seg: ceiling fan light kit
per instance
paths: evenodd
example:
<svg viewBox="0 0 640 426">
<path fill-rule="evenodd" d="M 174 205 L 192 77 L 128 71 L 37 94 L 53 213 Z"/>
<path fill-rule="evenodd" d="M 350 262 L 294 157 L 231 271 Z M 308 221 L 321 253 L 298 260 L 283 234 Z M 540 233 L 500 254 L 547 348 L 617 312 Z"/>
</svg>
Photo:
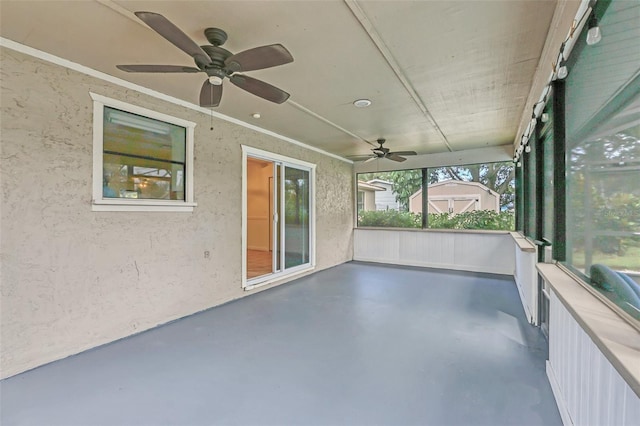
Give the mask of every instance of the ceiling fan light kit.
<svg viewBox="0 0 640 426">
<path fill-rule="evenodd" d="M 223 80 L 221 77 L 217 76 L 209 76 L 208 80 L 210 84 L 215 85 L 217 86 L 222 85 Z"/>
<path fill-rule="evenodd" d="M 116 65 L 121 71 L 136 73 L 193 73 L 204 72 L 208 76 L 200 90 L 200 107 L 217 107 L 221 101 L 223 79 L 228 78 L 231 83 L 252 94 L 272 102 L 280 104 L 286 101 L 290 95 L 286 92 L 265 82 L 239 73 L 273 67 L 293 62 L 293 58 L 288 50 L 280 44 L 276 44 L 257 47 L 234 54 L 221 47 L 227 41 L 227 33 L 219 28 L 206 28 L 203 33 L 211 45 L 199 46 L 177 27 L 162 15 L 151 12 L 135 12 L 135 15 L 160 35 L 193 58 L 197 68 L 171 65 Z"/>
</svg>

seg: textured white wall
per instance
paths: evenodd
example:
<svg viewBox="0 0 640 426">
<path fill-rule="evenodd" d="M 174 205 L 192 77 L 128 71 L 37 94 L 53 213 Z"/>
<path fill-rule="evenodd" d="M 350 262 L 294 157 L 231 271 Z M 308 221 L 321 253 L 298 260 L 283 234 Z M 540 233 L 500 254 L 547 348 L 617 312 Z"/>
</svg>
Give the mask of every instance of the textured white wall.
<svg viewBox="0 0 640 426">
<path fill-rule="evenodd" d="M 0 242 L 2 310 L 1 315 L 1 375 L 5 377 L 245 295 L 241 287 L 241 143 L 317 164 L 317 270 L 351 260 L 354 208 L 352 165 L 216 118 L 210 131 L 209 116 L 1 47 L 1 203 Z M 89 91 L 198 123 L 195 133 L 195 198 L 198 205 L 193 213 L 91 212 L 92 162 L 92 104 Z"/>
<path fill-rule="evenodd" d="M 538 275 L 536 270 L 537 254 L 535 247 L 519 234 L 514 232 L 512 236 L 514 239 L 514 256 L 515 260 L 514 277 L 527 318 L 531 324 L 538 325 Z"/>
</svg>

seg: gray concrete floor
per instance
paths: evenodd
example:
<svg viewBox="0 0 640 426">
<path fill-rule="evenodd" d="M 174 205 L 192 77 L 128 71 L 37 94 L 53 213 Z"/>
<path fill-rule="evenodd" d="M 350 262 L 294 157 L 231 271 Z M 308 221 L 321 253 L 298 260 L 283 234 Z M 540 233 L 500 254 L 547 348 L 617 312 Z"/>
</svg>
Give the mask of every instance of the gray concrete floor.
<svg viewBox="0 0 640 426">
<path fill-rule="evenodd" d="M 513 279 L 505 277 L 414 268 L 348 263 L 278 287 L 4 380 L 1 384 L 1 425 L 190 425 L 213 424 L 246 425 L 375 425 L 555 425 L 562 424 L 545 374 L 546 344 L 539 330 L 530 326 L 525 319 Z"/>
</svg>

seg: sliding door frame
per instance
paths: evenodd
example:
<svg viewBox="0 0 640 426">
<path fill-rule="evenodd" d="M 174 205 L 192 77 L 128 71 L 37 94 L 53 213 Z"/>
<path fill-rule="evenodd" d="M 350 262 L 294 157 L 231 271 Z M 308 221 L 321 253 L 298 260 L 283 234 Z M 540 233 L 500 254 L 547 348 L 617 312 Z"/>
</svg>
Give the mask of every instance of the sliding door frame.
<svg viewBox="0 0 640 426">
<path fill-rule="evenodd" d="M 316 224 L 315 187 L 316 165 L 314 164 L 248 146 L 242 144 L 242 286 L 245 290 L 249 290 L 276 282 L 291 276 L 307 272 L 314 269 L 316 264 Z M 309 171 L 309 263 L 286 269 L 283 262 L 285 234 L 284 227 L 284 201 L 282 201 L 280 206 L 274 205 L 274 213 L 277 209 L 279 233 L 274 229 L 274 236 L 273 255 L 280 254 L 280 271 L 251 279 L 247 279 L 247 161 L 248 157 L 274 162 L 274 171 L 281 166 L 281 176 L 278 190 L 281 194 L 280 199 L 284 200 L 284 167 L 289 167 Z M 273 228 L 274 222 L 273 215 L 269 223 Z M 274 172 L 274 183 L 277 182 L 276 176 Z M 274 191 L 274 199 L 277 199 L 276 191 Z"/>
</svg>

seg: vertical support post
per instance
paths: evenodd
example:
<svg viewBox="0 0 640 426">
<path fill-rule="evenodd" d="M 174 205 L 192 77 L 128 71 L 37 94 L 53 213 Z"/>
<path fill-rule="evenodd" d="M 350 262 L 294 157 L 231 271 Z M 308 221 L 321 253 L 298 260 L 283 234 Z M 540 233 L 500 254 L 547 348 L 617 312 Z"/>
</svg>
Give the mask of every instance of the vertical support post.
<svg viewBox="0 0 640 426">
<path fill-rule="evenodd" d="M 522 165 L 522 170 L 524 194 L 524 231 L 526 236 L 534 240 L 537 239 L 537 235 L 535 215 L 536 211 L 536 181 L 534 175 L 536 166 L 535 161 L 535 155 L 527 155 L 523 154 L 520 158 Z"/>
<path fill-rule="evenodd" d="M 422 180 L 421 184 L 422 188 L 422 207 L 421 205 L 422 213 L 422 228 L 427 230 L 428 226 L 428 168 L 422 168 Z"/>
<path fill-rule="evenodd" d="M 535 240 L 543 241 L 544 233 L 543 229 L 544 225 L 545 204 L 544 195 L 544 145 L 541 136 L 541 130 L 542 126 L 538 124 L 534 130 L 534 139 L 529 143 L 533 142 L 533 146 L 529 155 L 535 155 L 535 182 L 536 191 L 535 196 L 536 200 L 535 207 L 535 225 L 536 231 Z M 544 262 L 544 246 L 540 246 L 538 249 L 538 262 Z"/>
<path fill-rule="evenodd" d="M 523 219 L 524 216 L 523 189 L 522 168 L 518 168 L 516 163 L 514 163 L 515 173 L 516 190 L 515 209 L 516 213 L 515 224 L 516 231 L 520 231 L 524 232 L 524 228 Z"/>
<path fill-rule="evenodd" d="M 554 199 L 554 207 L 553 254 L 553 258 L 558 261 L 566 261 L 566 255 L 566 154 L 567 149 L 566 144 L 565 109 L 565 82 L 562 80 L 557 80 L 553 82 L 553 115 L 554 163 L 554 185 L 553 189 Z"/>
</svg>

